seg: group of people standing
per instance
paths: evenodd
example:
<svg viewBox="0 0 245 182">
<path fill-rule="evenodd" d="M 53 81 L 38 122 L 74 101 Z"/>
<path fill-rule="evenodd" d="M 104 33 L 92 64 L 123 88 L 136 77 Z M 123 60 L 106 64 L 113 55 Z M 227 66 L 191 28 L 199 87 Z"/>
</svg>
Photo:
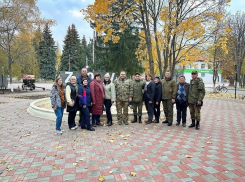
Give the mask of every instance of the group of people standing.
<svg viewBox="0 0 245 182">
<path fill-rule="evenodd" d="M 176 104 L 177 114 L 177 121 L 176 125 L 179 126 L 182 118 L 182 126 L 186 127 L 187 109 L 189 105 L 192 123 L 189 127 L 196 127 L 196 129 L 200 129 L 200 112 L 205 94 L 205 88 L 202 79 L 198 77 L 197 71 L 192 71 L 192 79 L 190 84 L 185 82 L 185 76 L 180 76 L 178 85 L 172 78 L 170 71 L 165 72 L 165 77 L 161 80 L 159 76 L 154 78 L 149 74 L 145 74 L 145 81 L 142 80 L 140 73 L 135 73 L 134 79 L 126 79 L 126 71 L 121 71 L 120 76 L 113 82 L 111 82 L 110 77 L 107 73 L 101 81 L 101 75 L 97 72 L 92 80 L 87 74 L 86 68 L 83 68 L 79 77 L 72 76 L 64 89 L 61 77 L 57 78 L 51 90 L 51 104 L 56 116 L 56 133 L 62 133 L 61 126 L 64 108 L 66 107 L 68 113 L 68 124 L 70 129 L 74 130 L 78 127 L 75 122 L 76 112 L 80 110 L 80 117 L 79 124 L 82 129 L 86 129 L 91 131 L 95 131 L 94 127 L 103 125 L 100 122 L 100 117 L 103 112 L 103 107 L 105 107 L 107 118 L 107 125 L 112 126 L 112 120 L 111 107 L 114 102 L 116 102 L 118 125 L 128 125 L 128 107 L 130 102 L 133 108 L 134 120 L 130 123 L 142 122 L 142 112 L 143 100 L 147 111 L 148 117 L 144 124 L 159 123 L 160 113 L 161 115 L 160 107 L 161 101 L 163 104 L 164 112 L 166 120 L 162 122 L 171 126 L 173 122 L 173 105 Z M 92 115 L 92 125 L 90 122 L 90 112 Z M 153 116 L 155 116 L 155 120 L 153 120 Z"/>
<path fill-rule="evenodd" d="M 64 108 L 66 107 L 66 111 L 68 112 L 68 123 L 69 129 L 74 130 L 78 128 L 75 122 L 76 113 L 79 111 L 79 124 L 82 129 L 86 129 L 91 131 L 95 131 L 95 126 L 103 126 L 100 122 L 100 117 L 103 112 L 103 108 L 105 105 L 107 117 L 107 125 L 110 126 L 112 125 L 111 105 L 115 102 L 116 93 L 114 84 L 112 83 L 108 74 L 104 75 L 104 81 L 101 80 L 101 75 L 97 72 L 92 80 L 87 74 L 87 69 L 83 68 L 81 71 L 81 75 L 76 78 L 75 76 L 72 76 L 64 89 L 63 83 L 61 78 L 57 78 L 51 90 L 51 96 L 50 94 L 52 108 L 53 108 L 56 115 L 56 133 L 63 133 L 61 126 Z M 90 112 L 92 115 L 92 123 L 90 123 Z M 62 99 L 64 102 L 60 103 Z"/>
</svg>

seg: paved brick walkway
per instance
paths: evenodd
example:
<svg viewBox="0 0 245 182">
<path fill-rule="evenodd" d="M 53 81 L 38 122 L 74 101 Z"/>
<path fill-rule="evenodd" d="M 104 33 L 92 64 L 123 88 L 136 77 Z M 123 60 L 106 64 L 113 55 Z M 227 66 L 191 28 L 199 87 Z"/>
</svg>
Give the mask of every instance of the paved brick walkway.
<svg viewBox="0 0 245 182">
<path fill-rule="evenodd" d="M 202 112 L 201 130 L 197 131 L 193 129 L 173 126 L 169 127 L 160 123 L 151 125 L 131 124 L 127 126 L 97 127 L 95 132 L 84 131 L 80 129 L 75 131 L 68 130 L 67 122 L 64 122 L 65 133 L 61 135 L 54 134 L 55 122 L 53 121 L 33 117 L 26 112 L 27 107 L 32 100 L 9 98 L 5 96 L 0 96 L 0 164 L 0 172 L 0 181 L 52 181 L 56 182 L 65 181 L 98 181 L 100 175 L 104 176 L 105 182 L 110 181 L 128 181 L 133 182 L 144 181 L 148 182 L 155 181 L 245 181 L 245 114 L 244 110 L 245 106 L 244 102 L 206 98 Z M 136 176 L 131 176 L 129 172 L 135 172 Z M 188 113 L 188 125 L 190 121 Z"/>
</svg>

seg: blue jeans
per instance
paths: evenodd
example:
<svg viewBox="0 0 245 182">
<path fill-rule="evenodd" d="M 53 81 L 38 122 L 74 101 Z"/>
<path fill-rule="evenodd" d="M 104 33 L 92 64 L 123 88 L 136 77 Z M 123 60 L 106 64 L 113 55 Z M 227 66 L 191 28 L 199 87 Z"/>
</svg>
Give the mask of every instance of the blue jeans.
<svg viewBox="0 0 245 182">
<path fill-rule="evenodd" d="M 90 115 L 89 108 L 87 105 L 86 108 L 83 108 L 82 106 L 82 114 L 83 112 L 82 117 L 81 124 L 81 128 L 85 128 L 85 123 L 87 125 L 87 129 L 91 129 L 90 119 Z"/>
<path fill-rule="evenodd" d="M 92 124 L 94 125 L 96 122 L 97 126 L 100 122 L 100 115 L 98 115 L 92 114 Z"/>
<path fill-rule="evenodd" d="M 54 110 L 56 117 L 56 130 L 62 130 L 60 129 L 62 121 L 63 113 L 65 106 L 64 104 L 63 106 L 59 107 L 57 107 L 55 111 Z"/>
</svg>

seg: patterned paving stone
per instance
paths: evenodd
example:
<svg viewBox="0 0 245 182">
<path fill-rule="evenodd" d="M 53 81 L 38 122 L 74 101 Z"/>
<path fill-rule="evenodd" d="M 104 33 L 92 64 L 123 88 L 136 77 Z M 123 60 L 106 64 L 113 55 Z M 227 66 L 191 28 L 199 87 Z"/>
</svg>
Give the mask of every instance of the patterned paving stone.
<svg viewBox="0 0 245 182">
<path fill-rule="evenodd" d="M 65 131 L 63 135 L 54 134 L 55 121 L 35 117 L 28 114 L 26 110 L 32 100 L 8 98 L 0 95 L 0 103 L 5 102 L 4 104 L 0 104 L 0 162 L 5 160 L 6 164 L 0 164 L 0 171 L 4 171 L 0 175 L 0 181 L 39 181 L 44 182 L 49 181 L 54 182 L 66 181 L 97 182 L 100 175 L 105 176 L 105 182 L 125 181 L 134 182 L 143 181 L 147 182 L 156 181 L 183 181 L 187 182 L 196 181 L 225 181 L 229 182 L 236 181 L 245 181 L 245 139 L 245 111 L 244 113 L 245 103 L 241 101 L 227 100 L 223 99 L 206 98 L 204 102 L 204 106 L 201 110 L 202 114 L 201 129 L 198 131 L 180 126 L 178 127 L 174 126 L 169 127 L 161 123 L 148 125 L 135 124 L 107 127 L 96 127 L 96 132 L 91 132 L 79 129 L 72 131 L 68 129 L 67 121 L 63 121 L 62 127 Z M 135 172 L 136 176 L 131 176 L 129 172 Z M 188 112 L 188 121 L 187 126 L 190 121 L 190 117 Z M 113 136 L 114 138 L 113 142 L 109 142 Z M 192 158 L 186 158 L 187 154 Z M 118 132 L 122 132 L 120 136 Z"/>
</svg>

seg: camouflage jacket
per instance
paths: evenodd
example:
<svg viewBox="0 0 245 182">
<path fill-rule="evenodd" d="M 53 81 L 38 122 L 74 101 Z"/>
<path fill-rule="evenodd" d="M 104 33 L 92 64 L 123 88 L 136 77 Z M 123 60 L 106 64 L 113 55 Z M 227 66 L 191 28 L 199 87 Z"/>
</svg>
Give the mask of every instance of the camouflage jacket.
<svg viewBox="0 0 245 182">
<path fill-rule="evenodd" d="M 162 84 L 162 99 L 174 99 L 176 98 L 176 94 L 177 90 L 176 83 L 172 78 L 165 78 L 161 80 Z"/>
<path fill-rule="evenodd" d="M 129 97 L 133 97 L 133 91 L 132 87 L 131 80 L 125 78 L 123 81 L 120 77 L 118 79 L 114 80 L 114 83 L 116 91 L 116 101 L 128 101 Z"/>
<path fill-rule="evenodd" d="M 141 80 L 135 81 L 137 80 L 133 80 L 132 82 L 133 96 L 132 101 L 135 102 L 141 102 L 143 99 L 143 91 L 142 91 L 144 88 L 145 82 Z"/>
<path fill-rule="evenodd" d="M 202 78 L 197 77 L 197 80 L 191 80 L 190 83 L 188 99 L 189 104 L 196 104 L 197 101 L 203 101 L 205 94 L 205 88 Z"/>
</svg>

